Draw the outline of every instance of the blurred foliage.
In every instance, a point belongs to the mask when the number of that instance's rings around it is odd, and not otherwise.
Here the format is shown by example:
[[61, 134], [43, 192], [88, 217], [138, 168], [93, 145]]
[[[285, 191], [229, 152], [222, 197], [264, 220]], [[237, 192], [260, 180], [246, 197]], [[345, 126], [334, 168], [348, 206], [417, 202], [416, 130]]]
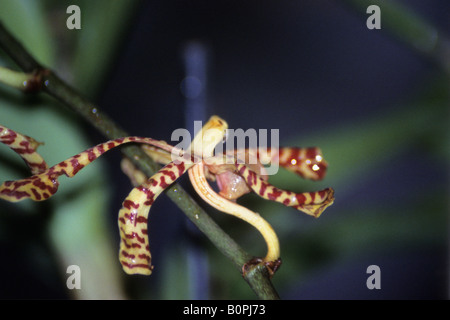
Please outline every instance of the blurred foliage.
[[[383, 202], [367, 203], [360, 186], [381, 175], [389, 176], [396, 166], [403, 165], [396, 161], [409, 152], [418, 152], [429, 166], [435, 166], [447, 175], [450, 156], [448, 122], [450, 81], [447, 74], [439, 74], [432, 85], [403, 105], [393, 106], [390, 112], [360, 123], [344, 123], [291, 141], [293, 145], [304, 145], [304, 141], [321, 147], [330, 166], [326, 180], [320, 183], [304, 182], [284, 171], [271, 179], [274, 185], [298, 191], [313, 190], [331, 186], [336, 189], [336, 202], [319, 220], [312, 220], [288, 208], [247, 195], [242, 202], [266, 217], [280, 236], [284, 264], [273, 280], [276, 288], [281, 292], [293, 284], [294, 279], [303, 279], [316, 268], [336, 260], [354, 257], [364, 252], [382, 250], [387, 244], [406, 247], [429, 243], [440, 244], [447, 238], [448, 186], [437, 184], [423, 189], [419, 186], [411, 193], [400, 190], [386, 190], [392, 195]], [[36, 279], [39, 285], [51, 287], [49, 295], [71, 296], [65, 288], [66, 265], [78, 264], [82, 271], [82, 289], [75, 298], [127, 298], [123, 283], [124, 276], [116, 259], [115, 228], [110, 228], [107, 220], [108, 182], [100, 160], [87, 168], [69, 183], [63, 178], [58, 196], [44, 203], [0, 204], [0, 247], [17, 262], [32, 262], [19, 268], [25, 278]], [[131, 16], [138, 1], [76, 1], [81, 6], [89, 4], [90, 9], [83, 14], [82, 29], [72, 33], [65, 28], [67, 1], [1, 0], [0, 18], [6, 26], [42, 64], [48, 66], [90, 98], [94, 98], [110, 70], [108, 66], [114, 58]], [[92, 143], [84, 134], [83, 125], [78, 117], [55, 106], [55, 102], [43, 95], [25, 96], [15, 90], [0, 86], [0, 123], [44, 142], [39, 151], [51, 166], [89, 147]], [[227, 260], [206, 242], [210, 262], [212, 298], [255, 298], [253, 293]], [[183, 263], [167, 262], [158, 296], [149, 288], [137, 294], [140, 298], [190, 298], [189, 284]], [[260, 237], [244, 223], [213, 214], [213, 218], [238, 242], [255, 254], [263, 254], [265, 249]], [[17, 164], [19, 158], [4, 146], [0, 146], [0, 176], [2, 180], [19, 178], [28, 175], [26, 168]], [[0, 281], [0, 297], [9, 298], [8, 289], [17, 286], [7, 277], [8, 265], [3, 263]], [[170, 261], [183, 259], [184, 255], [176, 247], [164, 258]], [[362, 197], [352, 206], [341, 206], [341, 199]], [[12, 62], [0, 52], [0, 65], [13, 67]], [[43, 297], [35, 292], [22, 297]], [[24, 278], [25, 291], [28, 282]]]

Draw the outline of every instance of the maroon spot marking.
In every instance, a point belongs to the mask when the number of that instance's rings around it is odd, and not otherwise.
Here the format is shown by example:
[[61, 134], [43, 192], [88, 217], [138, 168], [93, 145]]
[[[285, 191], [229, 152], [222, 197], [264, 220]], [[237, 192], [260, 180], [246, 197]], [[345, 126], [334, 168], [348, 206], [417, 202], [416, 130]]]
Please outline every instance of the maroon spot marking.
[[47, 169], [47, 165], [45, 161], [42, 161], [42, 162], [38, 164], [34, 163], [33, 164], [29, 163], [30, 167], [38, 169], [37, 171], [40, 173], [42, 173]]
[[148, 230], [146, 229], [141, 229], [142, 234], [147, 235], [148, 234]]
[[324, 198], [330, 191], [330, 189], [329, 188], [319, 191], [318, 192], [319, 196], [322, 198]]
[[174, 163], [172, 162], [168, 163], [164, 168], [165, 169], [171, 169], [174, 165]]
[[27, 192], [21, 191], [17, 191], [6, 189], [0, 191], [1, 194], [5, 194], [9, 196], [13, 197], [17, 199], [25, 198], [29, 198], [30, 196]]
[[283, 153], [287, 153], [290, 155], [287, 157], [287, 161], [280, 163], [283, 166], [292, 166], [291, 160], [294, 159], [298, 161], [300, 160], [300, 149], [298, 148], [284, 148], [279, 150], [280, 159], [285, 158], [281, 156]]
[[35, 152], [35, 149], [31, 148], [30, 145], [29, 141], [24, 140], [20, 142], [19, 145], [24, 147], [23, 149], [19, 149], [17, 148], [16, 152], [20, 154], [27, 154], [25, 153], [31, 154]]
[[136, 232], [132, 232], [131, 234], [125, 234], [125, 236], [129, 239], [135, 239], [141, 243], [143, 244], [145, 243], [145, 239], [140, 237], [139, 236]]
[[5, 181], [4, 184], [7, 188], [8, 187], [14, 183], [14, 181]]
[[86, 150], [88, 157], [89, 162], [90, 162], [94, 161], [97, 157], [94, 152], [94, 150], [95, 149], [91, 148], [87, 150]]
[[100, 155], [104, 153], [105, 152], [104, 147], [104, 145], [102, 144], [98, 145], [96, 147], [97, 151], [101, 154]]
[[296, 194], [296, 198], [299, 205], [304, 204], [306, 200], [306, 197], [302, 194]]
[[38, 201], [41, 200], [42, 196], [41, 198], [41, 194], [40, 194], [35, 190], [37, 189], [32, 188], [31, 190], [37, 201], [38, 199]]
[[141, 245], [137, 243], [132, 243], [131, 247], [134, 248], [141, 248]]
[[[137, 223], [147, 223], [147, 218], [146, 218], [142, 216], [137, 216], [137, 213], [133, 213], [129, 214], [124, 214], [124, 218], [125, 218], [131, 221], [132, 222], [134, 222], [134, 226], [136, 226]], [[124, 222], [122, 223], [125, 223], [125, 220], [123, 220]]]
[[273, 188], [272, 193], [268, 193], [267, 195], [269, 200], [275, 201], [282, 193], [282, 191], [277, 189], [278, 188]]
[[264, 196], [265, 192], [267, 188], [267, 184], [265, 183], [261, 183], [261, 188], [260, 186], [259, 194], [260, 196]]
[[148, 219], [142, 216], [139, 216], [136, 218], [136, 222], [139, 223], [147, 223], [148, 220], [146, 220]]
[[287, 198], [283, 201], [283, 205], [287, 206], [291, 203], [290, 202], [289, 198]]
[[70, 160], [70, 164], [71, 164], [73, 168], [73, 171], [72, 175], [74, 175], [80, 171], [84, 166], [85, 165], [80, 164], [76, 158], [74, 156], [74, 158]]
[[181, 162], [181, 163], [177, 165], [178, 169], [178, 176], [180, 176], [184, 173], [185, 169], [185, 165], [184, 162]]
[[145, 264], [131, 264], [124, 261], [121, 261], [121, 264], [126, 267], [130, 269], [137, 268], [143, 268], [151, 270], [153, 270], [153, 267], [151, 267]]
[[161, 176], [160, 181], [160, 187], [164, 189], [168, 187], [170, 185], [165, 182], [165, 177], [163, 176]]
[[137, 187], [137, 190], [142, 192], [147, 193], [147, 191], [148, 189], [142, 185], [141, 185]]
[[155, 199], [150, 199], [144, 202], [145, 207], [146, 206], [151, 206], [153, 204], [154, 200]]
[[133, 247], [125, 241], [122, 241], [123, 245], [128, 249], [129, 249]]
[[34, 180], [32, 184], [42, 190], [45, 190], [49, 187], [39, 178], [38, 178]]
[[309, 147], [311, 148], [307, 148], [306, 151], [305, 155], [307, 159], [315, 159], [316, 155], [318, 155], [318, 148], [314, 147]]
[[1, 137], [1, 139], [2, 143], [7, 144], [9, 144], [8, 145], [13, 143], [17, 137], [17, 135], [14, 131], [7, 129], [8, 134]]
[[161, 170], [160, 172], [165, 175], [168, 176], [169, 176], [169, 177], [173, 182], [176, 178], [176, 176], [174, 172], [167, 170]]
[[[136, 232], [133, 232], [130, 234], [125, 233], [124, 229], [121, 226], [120, 229], [124, 235], [126, 239], [135, 239], [144, 244], [145, 242], [145, 238], [141, 238]], [[138, 247], [140, 248], [140, 244]], [[124, 243], [126, 243], [125, 241]]]
[[242, 165], [238, 165], [238, 168], [237, 166], [239, 174], [242, 176], [244, 175], [246, 169], [245, 166]]
[[251, 186], [256, 185], [257, 175], [253, 171], [247, 170], [248, 171], [246, 179], [248, 184]]
[[124, 257], [134, 259], [135, 257], [135, 255], [127, 253], [125, 250], [122, 250], [121, 253]]
[[124, 217], [128, 219], [130, 222], [134, 223], [134, 226], [136, 226], [136, 222], [135, 219], [137, 214], [135, 213], [132, 213], [128, 214], [124, 214]]
[[116, 143], [114, 142], [108, 142], [107, 145], [108, 150], [114, 148], [116, 145]]
[[133, 201], [129, 200], [125, 200], [123, 203], [123, 207], [127, 208], [128, 209], [134, 208], [135, 209], [139, 208], [139, 203], [134, 203]]
[[326, 173], [327, 167], [328, 166], [324, 163], [322, 162], [317, 164], [316, 164], [319, 168], [315, 173], [317, 174], [319, 179], [323, 179]]
[[33, 179], [29, 178], [31, 179], [27, 179], [15, 181], [7, 181], [5, 182], [5, 186], [11, 186], [11, 184], [14, 188], [18, 188], [22, 186], [28, 185], [28, 184], [32, 183]]
[[142, 254], [138, 255], [138, 258], [147, 260], [149, 262], [151, 261], [151, 257], [145, 254]]
[[153, 204], [155, 195], [152, 191], [146, 188], [140, 187], [139, 186], [139, 190], [145, 193], [147, 197], [148, 200], [145, 203], [144, 201], [144, 205], [149, 206], [151, 206]]

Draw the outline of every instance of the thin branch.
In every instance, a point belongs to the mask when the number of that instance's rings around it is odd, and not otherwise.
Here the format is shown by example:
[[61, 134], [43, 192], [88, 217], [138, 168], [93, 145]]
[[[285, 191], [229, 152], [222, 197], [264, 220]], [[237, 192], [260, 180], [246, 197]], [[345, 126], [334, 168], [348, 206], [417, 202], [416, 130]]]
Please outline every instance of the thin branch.
[[[120, 127], [94, 104], [85, 99], [81, 95], [59, 78], [56, 74], [40, 65], [27, 51], [5, 28], [0, 21], [0, 46], [17, 64], [24, 72], [37, 72], [42, 77], [43, 89], [46, 93], [55, 98], [80, 115], [106, 137], [112, 139], [128, 136], [130, 135]], [[166, 190], [166, 194], [227, 258], [231, 260], [236, 268], [240, 271], [243, 265], [253, 257], [246, 252], [226, 233], [213, 221], [210, 217], [183, 189], [180, 185], [175, 184]], [[260, 299], [280, 299], [272, 284], [265, 268], [256, 267], [245, 274], [244, 278]], [[151, 176], [160, 169], [160, 166], [147, 156], [139, 146], [129, 145], [121, 149], [124, 155], [143, 171], [147, 176]]]

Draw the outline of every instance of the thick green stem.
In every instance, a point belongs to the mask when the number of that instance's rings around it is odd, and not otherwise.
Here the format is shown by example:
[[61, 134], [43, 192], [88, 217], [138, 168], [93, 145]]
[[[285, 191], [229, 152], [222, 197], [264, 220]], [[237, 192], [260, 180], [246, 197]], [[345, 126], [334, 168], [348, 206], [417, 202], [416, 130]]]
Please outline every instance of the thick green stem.
[[[80, 115], [109, 139], [113, 139], [129, 135], [95, 105], [87, 100], [53, 73], [39, 65], [17, 40], [13, 38], [0, 22], [0, 47], [26, 72], [36, 71], [42, 76], [43, 90]], [[210, 218], [210, 217], [177, 183], [166, 190], [167, 195], [227, 258], [231, 260], [239, 271], [245, 263], [253, 257], [246, 252]], [[269, 275], [264, 268], [255, 268], [250, 272], [246, 273], [244, 277], [258, 297], [262, 299], [280, 299], [271, 283]], [[149, 177], [159, 170], [160, 166], [147, 156], [140, 147], [133, 145], [127, 145], [120, 150]]]

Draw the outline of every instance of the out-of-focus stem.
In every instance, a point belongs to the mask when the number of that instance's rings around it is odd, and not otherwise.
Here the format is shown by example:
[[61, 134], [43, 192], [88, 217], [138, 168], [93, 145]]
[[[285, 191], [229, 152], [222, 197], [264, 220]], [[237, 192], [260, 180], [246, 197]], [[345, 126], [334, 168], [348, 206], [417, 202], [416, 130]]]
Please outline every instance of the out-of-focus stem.
[[35, 74], [31, 73], [25, 73], [16, 71], [0, 66], [0, 82], [23, 91], [32, 91], [36, 89], [35, 87], [40, 85], [41, 82]]

